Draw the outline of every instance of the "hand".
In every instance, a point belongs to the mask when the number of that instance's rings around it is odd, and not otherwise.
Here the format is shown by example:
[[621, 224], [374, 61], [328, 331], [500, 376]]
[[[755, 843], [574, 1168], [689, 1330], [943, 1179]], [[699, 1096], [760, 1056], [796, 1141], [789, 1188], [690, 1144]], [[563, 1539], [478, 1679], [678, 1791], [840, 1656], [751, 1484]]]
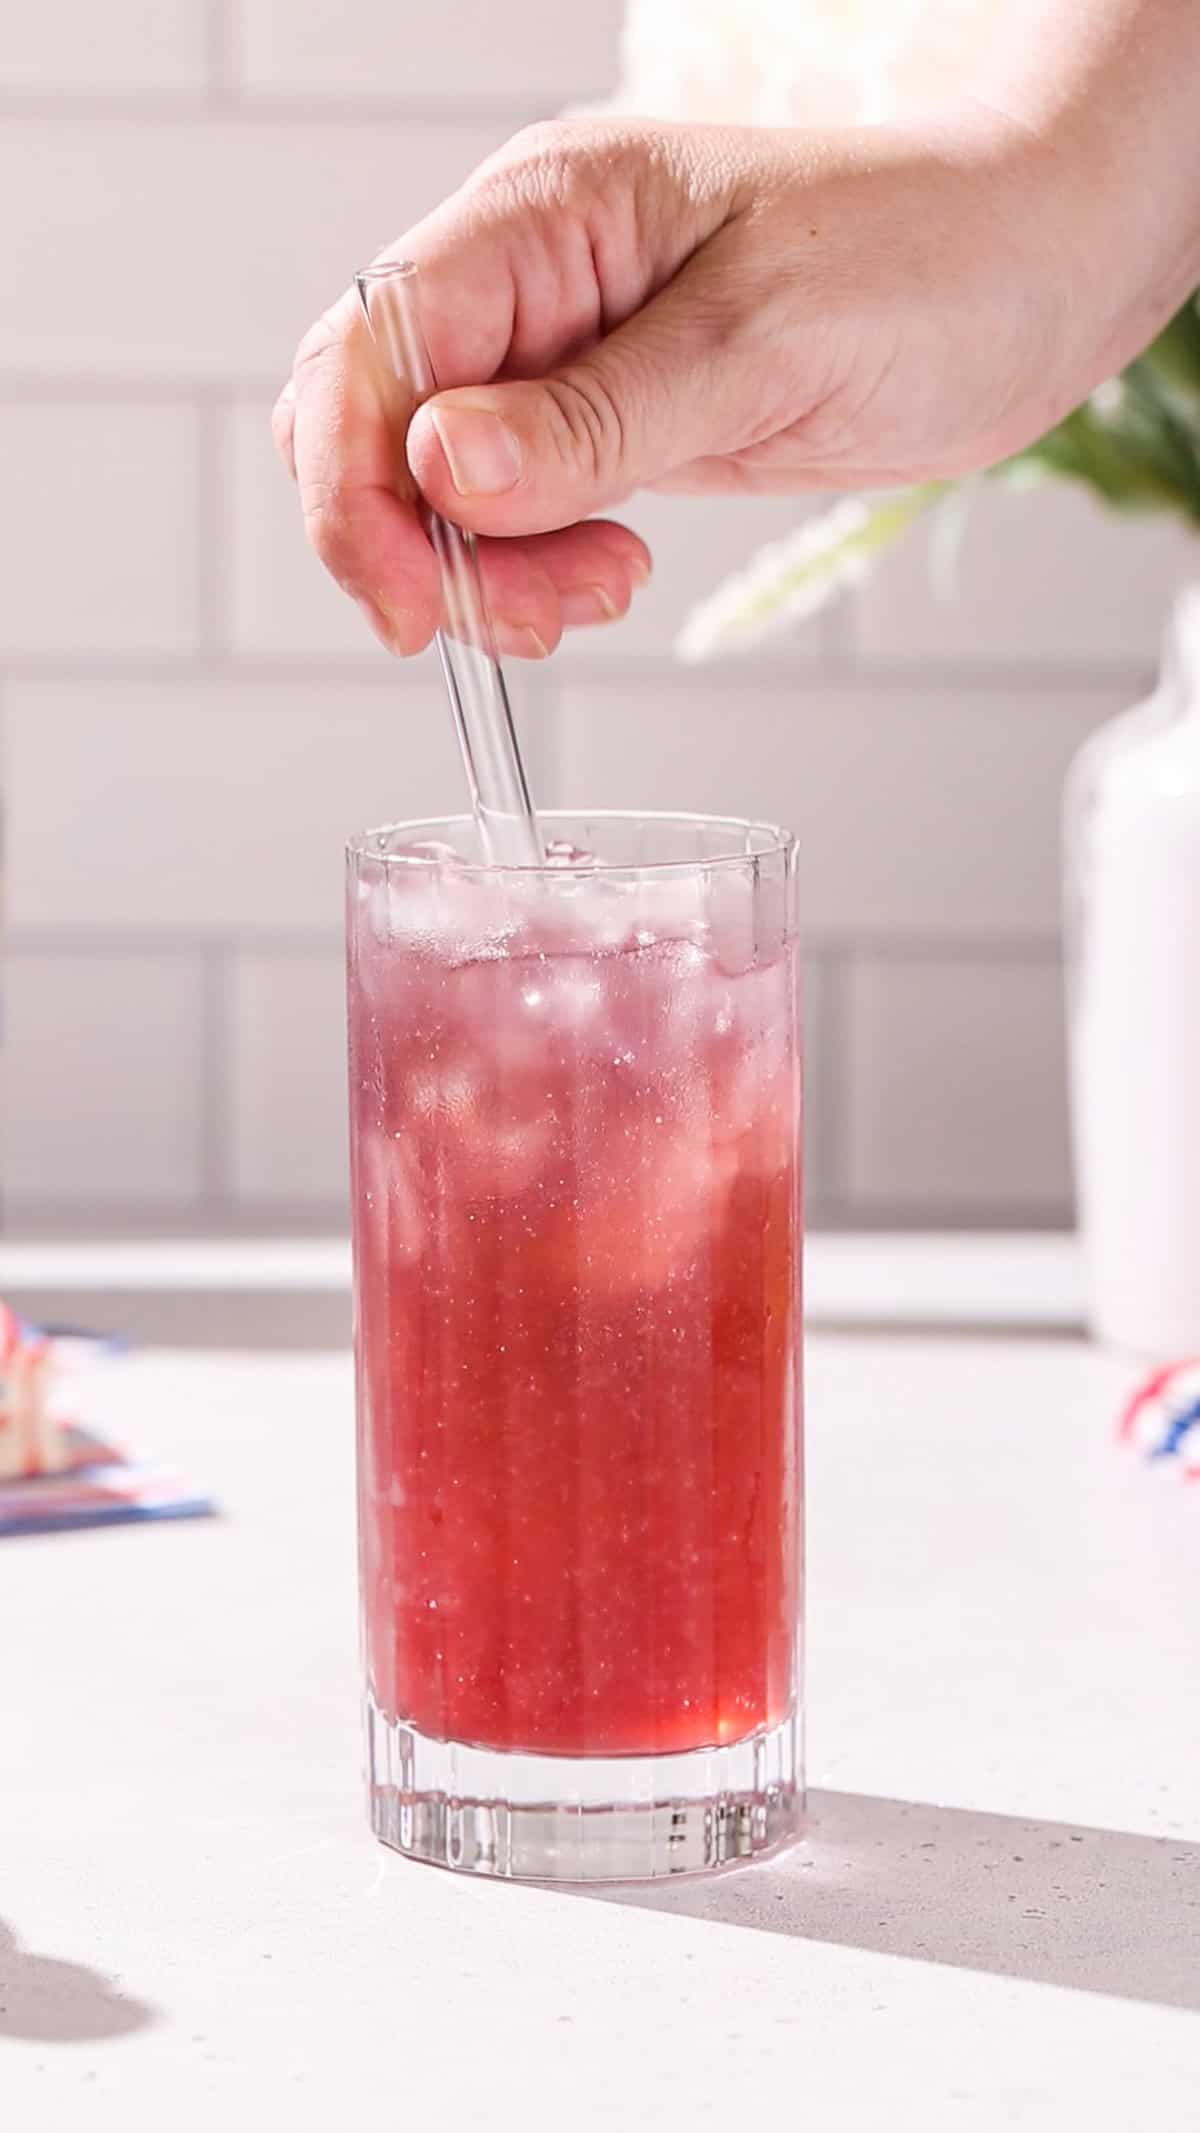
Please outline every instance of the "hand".
[[[1112, 365], [1111, 319], [1083, 280], [1089, 269], [1067, 195], [1036, 135], [1001, 124], [921, 137], [881, 130], [820, 135], [588, 120], [537, 127], [519, 135], [387, 254], [417, 261], [425, 328], [442, 391], [416, 413], [407, 432], [407, 470], [433, 506], [476, 533], [502, 651], [543, 658], [568, 626], [618, 617], [650, 570], [647, 548], [629, 529], [593, 516], [640, 486], [740, 492], [881, 486], [965, 472], [1019, 448], [1060, 418]], [[397, 465], [356, 295], [349, 290], [305, 337], [273, 419], [278, 444], [298, 483], [310, 540], [392, 650], [410, 654], [428, 643], [441, 610], [434, 559]]]

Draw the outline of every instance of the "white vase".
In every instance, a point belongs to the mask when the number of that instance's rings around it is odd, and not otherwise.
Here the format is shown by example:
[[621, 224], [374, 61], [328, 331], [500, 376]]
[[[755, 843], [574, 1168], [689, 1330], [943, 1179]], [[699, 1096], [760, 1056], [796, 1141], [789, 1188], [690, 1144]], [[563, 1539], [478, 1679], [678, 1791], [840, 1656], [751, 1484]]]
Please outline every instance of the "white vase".
[[1106, 1343], [1156, 1360], [1200, 1353], [1200, 588], [1182, 594], [1172, 616], [1159, 685], [1148, 703], [1105, 727], [1082, 748], [1069, 773], [1065, 808], [1066, 918], [1072, 1114], [1079, 1210], [1091, 1328]]

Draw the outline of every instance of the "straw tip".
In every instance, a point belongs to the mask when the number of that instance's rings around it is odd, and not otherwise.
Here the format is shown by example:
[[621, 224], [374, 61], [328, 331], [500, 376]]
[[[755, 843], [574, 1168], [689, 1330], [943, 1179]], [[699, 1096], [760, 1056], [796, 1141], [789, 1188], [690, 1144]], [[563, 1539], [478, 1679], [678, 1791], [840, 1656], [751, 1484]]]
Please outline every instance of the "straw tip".
[[391, 259], [383, 258], [356, 272], [353, 278], [360, 289], [365, 285], [382, 280], [407, 279], [414, 277], [418, 271], [416, 262], [407, 258]]

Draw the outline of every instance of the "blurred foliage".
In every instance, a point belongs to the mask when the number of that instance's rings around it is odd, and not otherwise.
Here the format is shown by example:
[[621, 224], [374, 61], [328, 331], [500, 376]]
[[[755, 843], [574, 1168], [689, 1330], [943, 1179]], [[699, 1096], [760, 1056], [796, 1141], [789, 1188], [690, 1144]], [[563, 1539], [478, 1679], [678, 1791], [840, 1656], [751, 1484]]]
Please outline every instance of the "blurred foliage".
[[1200, 309], [1194, 296], [1121, 376], [1099, 390], [1044, 437], [996, 471], [1002, 474], [1027, 462], [1087, 484], [1115, 509], [1174, 509], [1200, 526]]

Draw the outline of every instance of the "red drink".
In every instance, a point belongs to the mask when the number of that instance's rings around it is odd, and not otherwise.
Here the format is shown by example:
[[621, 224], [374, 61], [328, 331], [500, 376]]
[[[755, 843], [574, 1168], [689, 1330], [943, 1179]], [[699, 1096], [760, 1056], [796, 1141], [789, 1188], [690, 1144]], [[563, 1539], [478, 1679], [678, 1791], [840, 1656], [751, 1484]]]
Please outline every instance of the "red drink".
[[785, 875], [765, 926], [762, 885], [745, 856], [722, 869], [502, 876], [439, 859], [359, 856], [353, 879], [350, 1003], [363, 1592], [367, 1664], [375, 1712], [427, 1741], [546, 1757], [642, 1757], [721, 1747], [789, 1723], [794, 1708], [799, 1575], [798, 1210], [794, 963]]

